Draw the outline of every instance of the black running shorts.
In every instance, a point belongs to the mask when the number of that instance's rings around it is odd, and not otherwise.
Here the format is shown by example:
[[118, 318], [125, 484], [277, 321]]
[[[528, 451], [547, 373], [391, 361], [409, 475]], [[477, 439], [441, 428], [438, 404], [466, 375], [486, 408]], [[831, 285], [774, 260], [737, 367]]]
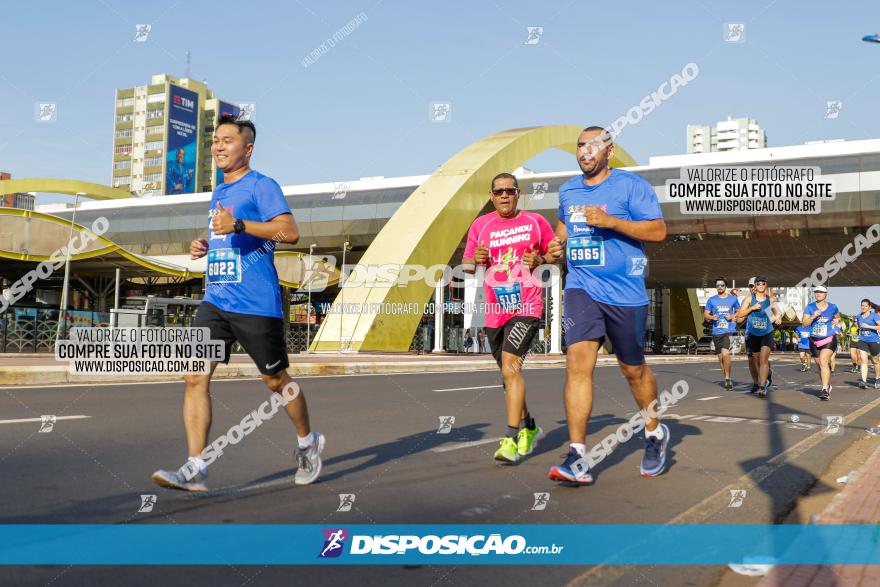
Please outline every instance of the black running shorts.
[[502, 363], [502, 352], [508, 352], [522, 358], [529, 352], [534, 337], [537, 332], [538, 318], [522, 316], [514, 316], [499, 328], [485, 328], [486, 333], [492, 354], [500, 367]]
[[207, 302], [202, 302], [193, 321], [193, 327], [206, 327], [210, 329], [210, 339], [224, 341], [225, 347], [224, 363], [228, 363], [232, 346], [237, 340], [255, 363], [262, 374], [272, 376], [284, 370], [289, 366], [282, 319], [255, 315], [226, 312]]

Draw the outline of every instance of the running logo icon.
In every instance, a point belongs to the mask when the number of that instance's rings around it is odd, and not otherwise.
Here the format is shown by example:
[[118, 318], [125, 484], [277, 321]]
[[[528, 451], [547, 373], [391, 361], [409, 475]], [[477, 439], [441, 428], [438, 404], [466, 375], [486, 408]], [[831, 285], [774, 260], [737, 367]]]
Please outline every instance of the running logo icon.
[[733, 23], [724, 23], [724, 41], [730, 43], [741, 43], [745, 41], [745, 23]]
[[535, 45], [539, 43], [542, 36], [544, 28], [540, 26], [536, 27], [527, 27], [528, 34], [527, 39], [524, 43], [526, 45]]
[[339, 512], [346, 512], [351, 511], [353, 505], [356, 498], [356, 494], [339, 494], [340, 503], [336, 511]]
[[133, 42], [137, 42], [141, 43], [146, 41], [151, 31], [151, 24], [135, 24], [136, 33]]
[[343, 553], [345, 540], [349, 537], [347, 531], [343, 529], [323, 529], [324, 537], [323, 548], [319, 554], [319, 558], [333, 558], [338, 557]]
[[447, 102], [441, 103], [431, 103], [430, 118], [431, 122], [440, 123], [446, 123], [451, 121], [451, 104]]
[[152, 512], [157, 500], [157, 496], [154, 494], [140, 494], [141, 504], [138, 510], [138, 513], [147, 513]]
[[455, 416], [439, 416], [440, 425], [437, 431], [437, 434], [449, 434], [452, 430], [455, 420]]
[[35, 117], [37, 122], [44, 123], [53, 123], [57, 121], [57, 104], [53, 102], [37, 102], [35, 105]]
[[838, 118], [843, 106], [842, 101], [827, 101], [825, 110], [824, 119], [834, 119]]
[[38, 433], [49, 433], [53, 431], [56, 420], [56, 415], [41, 415], [41, 424]]
[[331, 199], [344, 199], [347, 195], [348, 190], [350, 186], [350, 182], [339, 182], [334, 185], [334, 194]]
[[241, 103], [238, 103], [240, 113], [237, 120], [244, 121], [250, 121], [255, 122], [255, 106], [256, 106], [254, 102], [245, 102]]
[[536, 182], [532, 184], [532, 192], [531, 197], [532, 201], [536, 201], [543, 200], [545, 196], [549, 189], [549, 182]]
[[550, 493], [545, 492], [534, 492], [534, 503], [531, 510], [536, 511], [540, 511], [545, 510], [549, 502]]
[[630, 265], [628, 274], [631, 276], [642, 276], [645, 274], [645, 270], [647, 266], [648, 261], [646, 257], [629, 257]]
[[843, 431], [841, 429], [844, 423], [842, 415], [825, 415], [824, 418], [826, 424], [825, 428], [823, 432], [826, 434], [839, 434]]
[[728, 506], [730, 508], [737, 508], [741, 507], [747, 494], [746, 490], [733, 489], [735, 490], [730, 490], [731, 500]]

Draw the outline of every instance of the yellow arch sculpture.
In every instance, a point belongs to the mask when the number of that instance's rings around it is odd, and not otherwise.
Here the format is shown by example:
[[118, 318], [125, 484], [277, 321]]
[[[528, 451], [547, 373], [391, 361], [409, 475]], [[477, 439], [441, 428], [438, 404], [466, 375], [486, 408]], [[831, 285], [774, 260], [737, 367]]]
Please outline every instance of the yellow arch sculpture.
[[0, 194], [7, 194], [17, 192], [44, 192], [73, 195], [83, 193], [89, 198], [96, 200], [111, 200], [132, 198], [134, 196], [128, 191], [99, 184], [76, 180], [48, 178], [25, 178], [21, 179], [0, 180]]
[[[556, 148], [575, 154], [576, 140], [583, 126], [559, 125], [515, 129], [504, 131], [477, 141], [456, 154], [411, 194], [381, 230], [361, 259], [359, 264], [367, 266], [415, 264], [427, 267], [448, 262], [475, 217], [486, 203], [489, 181], [499, 172], [512, 170], [547, 149]], [[407, 351], [422, 316], [421, 309], [433, 294], [433, 288], [421, 280], [411, 282], [404, 287], [344, 287], [335, 302], [362, 309], [356, 313], [331, 313], [323, 323], [311, 347], [313, 351], [361, 350], [366, 351]], [[624, 167], [637, 165], [627, 152], [617, 145], [612, 165]], [[401, 308], [417, 306], [419, 311], [392, 314], [366, 310], [388, 308], [392, 304], [402, 304]]]
[[[39, 212], [12, 208], [0, 208], [0, 221], [4, 229], [0, 235], [0, 258], [37, 263], [49, 260], [53, 253], [67, 244], [71, 225], [70, 220]], [[157, 262], [148, 257], [132, 253], [120, 245], [102, 236], [95, 235], [94, 240], [80, 253], [71, 256], [72, 261], [116, 254], [132, 262], [161, 274], [189, 279], [203, 277], [203, 272], [177, 269]], [[293, 251], [280, 251], [275, 253], [275, 265], [278, 272], [280, 284], [295, 289], [299, 289], [307, 266], [311, 267], [313, 263], [307, 261], [308, 255]], [[339, 274], [337, 270], [327, 266], [314, 269], [333, 285], [338, 282]], [[73, 224], [74, 235], [92, 231], [80, 224]], [[44, 188], [35, 191], [50, 191]], [[74, 242], [81, 242], [78, 237]]]

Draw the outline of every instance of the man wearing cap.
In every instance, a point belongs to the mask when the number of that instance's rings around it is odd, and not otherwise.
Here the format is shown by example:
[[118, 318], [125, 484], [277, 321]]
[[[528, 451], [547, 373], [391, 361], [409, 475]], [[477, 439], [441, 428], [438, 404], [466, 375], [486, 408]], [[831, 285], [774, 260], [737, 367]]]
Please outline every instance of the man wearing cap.
[[831, 386], [831, 358], [837, 351], [837, 341], [834, 331], [834, 325], [840, 321], [841, 317], [838, 307], [834, 304], [828, 302], [828, 290], [824, 285], [814, 286], [815, 301], [807, 305], [804, 309], [802, 319], [802, 325], [810, 328], [810, 349], [813, 357], [817, 358], [819, 364], [820, 378], [822, 389], [819, 398], [824, 401], [830, 400]]
[[749, 352], [750, 372], [753, 368], [759, 377], [753, 379], [752, 393], [756, 393], [760, 397], [767, 397], [771, 383], [769, 376], [770, 371], [769, 360], [774, 343], [774, 325], [781, 324], [781, 318], [768, 291], [767, 279], [763, 276], [756, 276], [754, 283], [754, 292], [748, 297], [748, 301], [743, 304], [738, 316], [745, 319], [747, 323], [746, 329], [748, 334], [747, 345]]

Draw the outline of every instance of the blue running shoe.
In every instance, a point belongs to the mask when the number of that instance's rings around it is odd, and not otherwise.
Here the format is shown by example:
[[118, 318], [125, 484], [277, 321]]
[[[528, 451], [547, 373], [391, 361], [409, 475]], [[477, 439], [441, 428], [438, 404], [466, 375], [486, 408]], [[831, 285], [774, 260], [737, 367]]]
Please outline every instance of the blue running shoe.
[[578, 461], [585, 461], [576, 450], [570, 449], [566, 456], [564, 462], [560, 465], [552, 467], [549, 472], [549, 477], [551, 480], [558, 481], [570, 484], [583, 485], [589, 485], [593, 483], [593, 478], [588, 471], [585, 462], [583, 467], [573, 465]]
[[652, 436], [647, 438], [644, 456], [640, 468], [641, 476], [652, 477], [661, 474], [665, 468], [667, 447], [670, 436], [669, 428], [666, 425], [661, 423], [660, 425], [663, 432], [663, 436], [662, 440]]

